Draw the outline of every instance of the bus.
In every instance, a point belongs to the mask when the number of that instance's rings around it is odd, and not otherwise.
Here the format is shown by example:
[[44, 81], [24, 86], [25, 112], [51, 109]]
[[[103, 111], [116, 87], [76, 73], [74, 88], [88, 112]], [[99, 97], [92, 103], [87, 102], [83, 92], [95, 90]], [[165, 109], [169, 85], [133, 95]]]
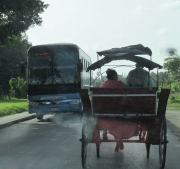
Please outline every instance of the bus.
[[27, 83], [27, 88], [28, 110], [29, 113], [36, 113], [37, 119], [42, 120], [44, 115], [48, 114], [65, 113], [69, 112], [78, 113], [82, 113], [83, 108], [79, 92], [79, 90], [87, 87], [90, 83], [90, 77], [89, 72], [86, 72], [87, 67], [91, 64], [91, 59], [81, 48], [74, 44], [66, 43], [59, 43], [55, 44], [51, 44], [39, 45], [33, 46], [29, 48], [27, 57], [26, 68], [25, 67], [21, 69], [22, 73], [26, 73]]

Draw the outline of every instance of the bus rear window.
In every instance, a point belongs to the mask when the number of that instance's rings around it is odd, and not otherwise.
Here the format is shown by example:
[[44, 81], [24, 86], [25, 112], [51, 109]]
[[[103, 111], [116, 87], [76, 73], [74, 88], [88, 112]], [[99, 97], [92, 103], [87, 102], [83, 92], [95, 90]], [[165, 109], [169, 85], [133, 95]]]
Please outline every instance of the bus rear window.
[[29, 54], [28, 52], [29, 58], [28, 57], [29, 62], [29, 66], [32, 68], [50, 68], [52, 61], [52, 55], [50, 51], [43, 47], [38, 47], [30, 49]]

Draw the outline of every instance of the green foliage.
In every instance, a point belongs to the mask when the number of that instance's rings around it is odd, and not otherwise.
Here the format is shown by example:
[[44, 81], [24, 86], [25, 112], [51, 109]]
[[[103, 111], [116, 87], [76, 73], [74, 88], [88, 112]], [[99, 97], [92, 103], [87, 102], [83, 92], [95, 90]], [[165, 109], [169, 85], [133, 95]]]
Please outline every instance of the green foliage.
[[154, 82], [155, 86], [157, 86], [157, 85], [162, 87], [169, 86], [168, 89], [170, 87], [171, 81], [171, 80], [168, 75], [167, 72], [159, 72], [157, 77], [157, 74], [155, 72], [151, 72], [150, 76], [151, 76]]
[[171, 91], [172, 93], [179, 92], [180, 92], [180, 83], [179, 82], [175, 82], [171, 84]]
[[174, 93], [176, 94], [170, 94], [168, 101], [168, 105], [167, 103], [168, 109], [180, 109], [180, 94], [178, 93]]
[[[171, 93], [175, 93], [180, 92], [180, 57], [174, 56], [173, 57], [169, 57], [165, 59], [164, 68], [167, 71], [163, 72], [160, 72], [158, 75], [158, 80], [156, 77], [156, 80], [158, 83], [160, 87], [165, 88], [169, 88], [171, 89]], [[155, 78], [155, 73], [152, 73], [154, 74], [150, 74], [153, 75]]]
[[18, 98], [25, 98], [26, 96], [26, 81], [22, 78], [19, 77], [15, 78], [11, 78], [9, 81], [9, 85], [11, 86], [11, 90], [12, 88], [15, 92], [15, 96]]
[[28, 42], [28, 39], [26, 35], [22, 35], [20, 36], [16, 36], [12, 42], [8, 41], [6, 44], [2, 45], [0, 45], [0, 85], [2, 86], [2, 90], [4, 91], [8, 91], [10, 89], [9, 82], [10, 78], [23, 77], [25, 76], [23, 75], [21, 75], [20, 69], [21, 63], [22, 61], [26, 61], [27, 57], [27, 51], [28, 49], [31, 45], [32, 44]]
[[15, 36], [19, 35], [29, 29], [29, 27], [37, 25], [41, 25], [42, 21], [42, 17], [40, 17], [40, 14], [44, 12], [44, 8], [45, 9], [50, 5], [46, 4], [40, 0], [1, 0], [0, 5], [0, 43], [4, 43], [3, 44], [9, 39], [13, 39], [13, 36]]
[[[159, 72], [158, 74], [158, 78], [157, 79], [157, 74], [153, 72], [151, 72], [151, 76], [157, 83], [159, 87], [159, 91], [162, 88], [170, 88], [171, 90], [171, 94], [179, 93], [180, 91], [180, 57], [176, 56], [172, 56], [165, 59], [164, 68], [167, 71], [163, 72]], [[180, 106], [179, 106], [175, 104], [179, 104], [177, 102], [175, 103], [169, 102], [170, 105], [172, 106], [172, 105], [176, 107], [180, 107]], [[173, 96], [172, 98], [174, 98]]]
[[167, 72], [170, 79], [172, 79], [174, 81], [180, 81], [180, 57], [176, 57], [178, 56], [174, 57], [169, 57], [165, 59], [164, 68], [169, 72]]
[[0, 103], [0, 117], [8, 115], [20, 113], [24, 111], [27, 111], [27, 100], [25, 99], [4, 99], [6, 100], [1, 100]]
[[158, 76], [158, 82], [159, 86], [161, 86], [163, 88], [171, 88], [172, 80], [169, 76], [167, 72], [160, 72]]

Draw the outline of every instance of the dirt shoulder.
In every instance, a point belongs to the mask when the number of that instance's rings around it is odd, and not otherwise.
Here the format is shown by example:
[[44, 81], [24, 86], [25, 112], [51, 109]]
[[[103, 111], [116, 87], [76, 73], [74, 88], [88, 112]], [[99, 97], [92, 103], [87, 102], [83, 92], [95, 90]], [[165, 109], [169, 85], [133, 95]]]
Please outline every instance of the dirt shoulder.
[[167, 125], [174, 134], [180, 139], [180, 110], [173, 110], [167, 109], [166, 112]]

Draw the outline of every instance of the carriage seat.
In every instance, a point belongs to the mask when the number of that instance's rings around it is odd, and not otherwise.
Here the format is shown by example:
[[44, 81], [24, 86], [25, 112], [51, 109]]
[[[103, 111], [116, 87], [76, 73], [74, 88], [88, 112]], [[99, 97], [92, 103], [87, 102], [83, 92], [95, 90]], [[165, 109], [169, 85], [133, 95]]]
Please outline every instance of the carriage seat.
[[157, 111], [157, 88], [136, 88], [129, 87], [125, 88], [90, 88], [91, 92], [91, 110], [94, 115], [105, 116], [126, 116], [130, 115], [137, 116], [151, 116], [156, 115]]

